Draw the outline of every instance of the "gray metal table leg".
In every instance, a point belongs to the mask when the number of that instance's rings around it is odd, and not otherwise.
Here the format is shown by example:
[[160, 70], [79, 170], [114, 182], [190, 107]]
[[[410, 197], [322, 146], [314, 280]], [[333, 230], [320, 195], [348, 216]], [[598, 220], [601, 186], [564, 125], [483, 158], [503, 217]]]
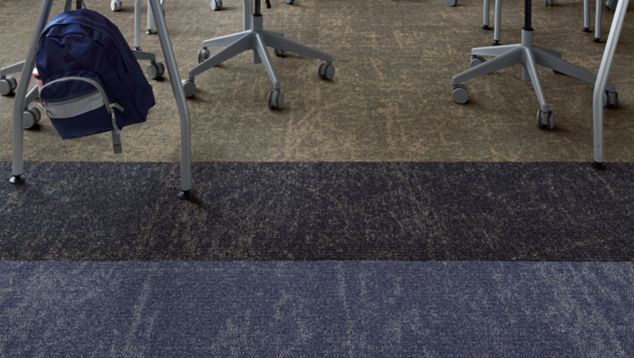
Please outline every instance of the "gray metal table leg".
[[180, 123], [181, 137], [180, 180], [181, 198], [186, 199], [190, 197], [192, 188], [192, 167], [191, 130], [190, 117], [183, 88], [181, 84], [181, 79], [172, 46], [165, 20], [159, 0], [149, 0], [153, 15], [156, 22], [157, 29], [167, 68], [172, 88], [178, 108]]
[[593, 97], [593, 166], [598, 169], [605, 168], [605, 161], [603, 147], [604, 136], [603, 135], [603, 119], [604, 115], [603, 102], [603, 97], [614, 56], [621, 32], [629, 3], [629, 0], [620, 0], [617, 5], [615, 14], [608, 37], [594, 88]]
[[14, 105], [12, 134], [13, 134], [12, 171], [11, 183], [18, 184], [23, 182], [22, 176], [24, 163], [24, 144], [23, 121], [23, 112], [26, 107], [26, 97], [30, 82], [30, 80], [35, 63], [36, 49], [42, 31], [46, 25], [53, 5], [53, 0], [43, 0], [41, 10], [33, 36], [30, 43], [21, 76], [16, 93]]

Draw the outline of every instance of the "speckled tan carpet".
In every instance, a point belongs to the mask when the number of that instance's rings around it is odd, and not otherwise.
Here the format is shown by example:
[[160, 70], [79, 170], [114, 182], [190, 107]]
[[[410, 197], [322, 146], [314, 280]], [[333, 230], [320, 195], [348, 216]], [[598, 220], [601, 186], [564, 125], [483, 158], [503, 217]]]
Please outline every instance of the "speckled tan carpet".
[[[283, 112], [269, 112], [265, 97], [271, 86], [261, 66], [250, 64], [251, 54], [245, 54], [199, 77], [197, 99], [188, 102], [192, 113], [194, 160], [199, 161], [486, 161], [589, 161], [591, 157], [591, 86], [543, 70], [545, 92], [557, 116], [557, 130], [550, 132], [536, 129], [537, 102], [530, 84], [521, 80], [518, 68], [468, 82], [473, 101], [464, 107], [451, 102], [451, 76], [467, 67], [470, 47], [489, 45], [493, 33], [481, 30], [481, 1], [463, 0], [458, 8], [448, 8], [445, 1], [302, 0], [295, 6], [280, 5], [272, 11], [265, 11], [265, 26], [333, 54], [338, 73], [334, 83], [322, 82], [317, 75], [319, 61], [300, 57], [273, 58], [285, 94], [286, 108]], [[147, 123], [124, 130], [125, 154], [116, 158], [112, 153], [108, 135], [65, 142], [61, 141], [46, 118], [40, 131], [26, 133], [27, 161], [176, 161], [178, 157], [178, 119], [168, 80], [154, 84], [158, 102]], [[195, 65], [197, 51], [204, 39], [241, 30], [241, 1], [227, 0], [224, 12], [212, 12], [204, 0], [173, 0], [167, 2], [167, 18], [182, 75]], [[560, 50], [565, 58], [595, 72], [604, 46], [592, 42], [591, 35], [582, 32], [582, 2], [561, 0], [555, 8], [544, 8], [539, 2], [535, 4], [534, 22], [538, 44]], [[622, 108], [606, 112], [606, 155], [609, 162], [634, 160], [634, 73], [631, 66], [634, 56], [634, 22], [626, 25], [611, 76], [620, 93]], [[39, 6], [37, 1], [3, 0], [0, 4], [0, 65], [22, 59]], [[504, 1], [503, 43], [517, 42], [522, 18], [521, 1]], [[10, 160], [10, 117], [13, 99], [0, 97], [0, 161]], [[109, 13], [107, 1], [87, 1], [89, 7], [107, 13], [132, 40], [133, 18], [132, 1], [127, 0], [124, 13]], [[158, 38], [143, 35], [144, 49], [158, 50]], [[607, 33], [611, 16], [608, 10], [604, 26]]]

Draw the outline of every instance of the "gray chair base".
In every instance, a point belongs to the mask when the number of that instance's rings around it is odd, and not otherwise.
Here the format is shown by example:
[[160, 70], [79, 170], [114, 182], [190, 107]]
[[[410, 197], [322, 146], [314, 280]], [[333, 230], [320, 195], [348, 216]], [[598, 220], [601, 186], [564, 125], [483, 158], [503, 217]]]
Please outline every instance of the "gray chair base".
[[[285, 38], [282, 34], [263, 30], [263, 16], [256, 14], [251, 14], [250, 0], [245, 0], [245, 31], [204, 41], [198, 56], [199, 65], [193, 68], [189, 73], [188, 79], [183, 81], [183, 85], [187, 97], [194, 97], [196, 90], [195, 77], [232, 58], [245, 51], [252, 50], [254, 54], [254, 63], [263, 64], [274, 89], [268, 94], [269, 108], [274, 109], [283, 109], [283, 97], [279, 81], [273, 67], [267, 47], [274, 47], [276, 55], [283, 56], [287, 51], [304, 56], [323, 60], [318, 72], [321, 78], [327, 80], [333, 80], [335, 73], [332, 56], [324, 52], [309, 47], [292, 40]], [[207, 48], [215, 46], [228, 46], [212, 56]]]
[[[589, 72], [581, 69], [561, 58], [561, 54], [555, 51], [536, 46], [533, 42], [533, 31], [522, 30], [522, 42], [518, 44], [476, 48], [472, 49], [471, 68], [453, 77], [453, 98], [456, 103], [463, 104], [467, 103], [469, 97], [468, 90], [462, 83], [471, 79], [485, 75], [520, 63], [523, 68], [523, 79], [531, 81], [539, 103], [539, 108], [537, 114], [539, 128], [554, 128], [555, 123], [553, 114], [545, 98], [538, 72], [537, 65], [547, 67], [558, 73], [570, 76], [590, 84], [595, 84], [596, 76]], [[614, 106], [618, 104], [616, 89], [611, 83], [606, 86], [605, 104]], [[496, 57], [487, 61], [483, 57]]]
[[25, 62], [23, 61], [0, 69], [0, 96], [8, 96], [13, 95], [15, 90], [17, 87], [17, 81], [14, 77], [8, 76], [11, 74], [17, 73], [21, 71]]

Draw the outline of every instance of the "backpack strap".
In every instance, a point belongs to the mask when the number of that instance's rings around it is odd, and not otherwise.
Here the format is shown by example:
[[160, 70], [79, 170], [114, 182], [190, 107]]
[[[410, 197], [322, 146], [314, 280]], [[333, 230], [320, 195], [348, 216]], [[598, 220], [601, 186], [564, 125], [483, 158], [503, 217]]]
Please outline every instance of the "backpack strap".
[[116, 103], [110, 103], [105, 91], [98, 81], [87, 77], [69, 76], [51, 81], [40, 88], [40, 94], [46, 88], [52, 85], [64, 82], [75, 81], [84, 82], [89, 84], [97, 90], [81, 97], [59, 102], [47, 102], [44, 106], [49, 117], [62, 119], [65, 118], [72, 118], [84, 114], [104, 106], [111, 117], [112, 128], [113, 149], [116, 154], [122, 153], [122, 147], [120, 135], [121, 131], [117, 123], [115, 109], [120, 112], [124, 111], [123, 107]]

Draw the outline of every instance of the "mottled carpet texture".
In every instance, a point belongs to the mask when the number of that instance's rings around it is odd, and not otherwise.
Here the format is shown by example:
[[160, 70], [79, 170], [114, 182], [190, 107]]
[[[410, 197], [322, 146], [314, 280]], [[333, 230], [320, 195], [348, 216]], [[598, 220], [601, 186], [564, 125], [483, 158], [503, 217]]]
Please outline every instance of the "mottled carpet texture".
[[[333, 54], [337, 68], [337, 79], [331, 83], [320, 80], [316, 74], [320, 61], [293, 56], [273, 59], [285, 96], [286, 110], [274, 113], [267, 109], [266, 94], [272, 87], [261, 65], [253, 65], [251, 54], [245, 54], [198, 77], [198, 98], [189, 102], [193, 126], [194, 160], [202, 161], [589, 161], [592, 153], [591, 114], [592, 87], [570, 78], [542, 70], [544, 89], [557, 118], [558, 130], [550, 132], [536, 128], [537, 101], [529, 82], [522, 81], [518, 67], [468, 82], [473, 102], [465, 106], [455, 105], [451, 98], [451, 77], [469, 66], [470, 48], [490, 45], [493, 32], [481, 30], [481, 0], [463, 0], [458, 8], [448, 8], [445, 0], [406, 1], [368, 0], [301, 0], [294, 6], [280, 5], [271, 11], [264, 10], [266, 27]], [[242, 30], [242, 0], [225, 0], [226, 11], [211, 12], [207, 0], [167, 0], [166, 13], [182, 75], [197, 63], [197, 52], [204, 40]], [[548, 9], [535, 2], [534, 23], [537, 44], [562, 51], [564, 59], [596, 72], [604, 46], [592, 42], [592, 35], [582, 32], [582, 1], [556, 0], [557, 6]], [[626, 22], [611, 78], [619, 90], [622, 108], [606, 112], [606, 153], [608, 161], [634, 161], [634, 105], [634, 70], [634, 22]], [[178, 118], [168, 81], [154, 83], [158, 103], [146, 124], [125, 129], [123, 138], [126, 149], [122, 161], [176, 161], [178, 157]], [[41, 131], [26, 133], [27, 159], [35, 161], [115, 161], [107, 135], [63, 143], [46, 120]], [[23, 57], [37, 12], [37, 2], [0, 0], [0, 64], [14, 63]], [[522, 0], [505, 0], [502, 33], [503, 43], [518, 42], [522, 20]], [[88, 1], [88, 5], [109, 15], [132, 41], [133, 1], [124, 0], [125, 12], [113, 14], [107, 10], [109, 1]], [[11, 99], [0, 98], [0, 161], [9, 160]], [[145, 50], [158, 51], [158, 39], [154, 36], [142, 36]], [[605, 11], [604, 32], [609, 30], [611, 12]]]
[[[192, 203], [176, 199], [178, 184], [177, 167], [170, 164], [42, 163], [27, 166], [28, 185], [17, 189], [6, 182], [0, 186], [2, 227], [0, 235], [0, 260], [321, 260], [325, 259], [364, 260], [634, 260], [634, 164], [612, 164], [607, 172], [597, 172], [586, 164], [507, 164], [327, 163], [255, 163], [197, 164], [194, 168], [196, 202]], [[0, 167], [6, 173], [9, 168], [5, 165]]]
[[[265, 97], [271, 86], [262, 67], [251, 64], [247, 53], [199, 77], [197, 97], [189, 102], [193, 131], [195, 201], [177, 201], [179, 141], [178, 118], [168, 81], [153, 82], [158, 102], [146, 124], [125, 128], [123, 156], [113, 156], [109, 135], [62, 142], [45, 118], [39, 131], [26, 132], [27, 186], [16, 188], [0, 180], [0, 357], [104, 356], [235, 357], [633, 357], [634, 328], [634, 142], [634, 21], [626, 24], [611, 76], [620, 93], [622, 108], [606, 111], [606, 153], [610, 166], [604, 173], [591, 170], [591, 86], [546, 70], [542, 72], [545, 91], [557, 117], [557, 131], [536, 129], [537, 102], [532, 89], [515, 68], [469, 82], [473, 102], [463, 107], [451, 102], [451, 76], [469, 66], [469, 48], [490, 44], [492, 33], [481, 30], [481, 0], [461, 0], [458, 8], [448, 8], [445, 0], [298, 0], [296, 4], [265, 11], [266, 27], [333, 54], [338, 73], [334, 82], [322, 82], [317, 75], [318, 61], [299, 57], [273, 58], [285, 94], [286, 108], [280, 112], [269, 112]], [[225, 10], [212, 13], [206, 0], [167, 0], [167, 19], [182, 74], [194, 66], [201, 40], [241, 30], [241, 0], [225, 0]], [[582, 31], [582, 1], [557, 0], [551, 9], [535, 4], [534, 23], [538, 44], [560, 50], [565, 59], [596, 72], [603, 48]], [[0, 65], [23, 59], [39, 1], [1, 0], [0, 11]], [[0, 98], [0, 174], [9, 176], [12, 98]], [[522, 13], [521, 0], [504, 0], [503, 43], [518, 42]], [[132, 39], [132, 0], [124, 0], [125, 12], [109, 14], [107, 1], [86, 1], [90, 7], [106, 13]], [[158, 38], [143, 36], [143, 49], [158, 52]], [[611, 16], [607, 11], [603, 28], [607, 31]]]
[[634, 263], [451, 263], [347, 262], [120, 263], [0, 263], [0, 355], [8, 357], [61, 356], [106, 357], [521, 357], [632, 357], [634, 353], [634, 294]]

